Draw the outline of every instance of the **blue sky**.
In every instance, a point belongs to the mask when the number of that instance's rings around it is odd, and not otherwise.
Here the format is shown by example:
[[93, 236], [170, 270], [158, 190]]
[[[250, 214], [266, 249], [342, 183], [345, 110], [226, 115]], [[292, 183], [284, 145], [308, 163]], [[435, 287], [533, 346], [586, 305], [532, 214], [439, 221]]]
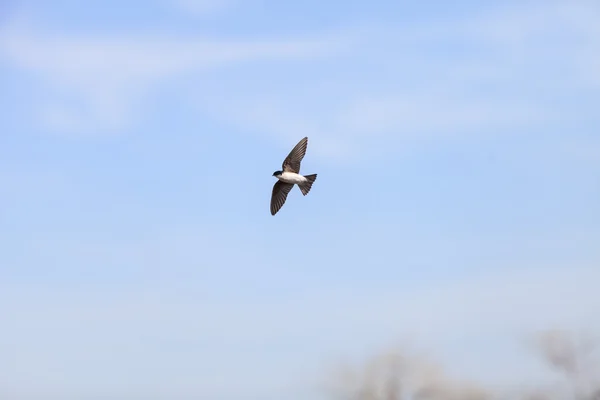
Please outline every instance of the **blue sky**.
[[[0, 393], [11, 399], [192, 399], [318, 399], [329, 366], [341, 357], [357, 357], [403, 339], [428, 350], [458, 374], [496, 382], [512, 382], [539, 375], [539, 366], [530, 360], [520, 340], [546, 327], [597, 331], [600, 306], [596, 283], [600, 277], [600, 113], [600, 6], [594, 1], [369, 1], [296, 2], [220, 0], [91, 1], [4, 1], [0, 7], [0, 322]], [[309, 196], [294, 190], [278, 216], [268, 214], [272, 175], [295, 144], [306, 135], [310, 145], [301, 172], [320, 174]]]

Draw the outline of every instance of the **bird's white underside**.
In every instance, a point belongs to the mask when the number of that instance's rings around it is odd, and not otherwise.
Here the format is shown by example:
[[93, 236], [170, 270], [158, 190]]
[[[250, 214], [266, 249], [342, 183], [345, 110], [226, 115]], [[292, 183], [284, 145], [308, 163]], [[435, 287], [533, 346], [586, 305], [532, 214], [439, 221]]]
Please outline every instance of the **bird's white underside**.
[[302, 175], [290, 172], [284, 172], [280, 175], [276, 177], [283, 182], [289, 183], [296, 184], [302, 183], [307, 181], [307, 179], [303, 176]]

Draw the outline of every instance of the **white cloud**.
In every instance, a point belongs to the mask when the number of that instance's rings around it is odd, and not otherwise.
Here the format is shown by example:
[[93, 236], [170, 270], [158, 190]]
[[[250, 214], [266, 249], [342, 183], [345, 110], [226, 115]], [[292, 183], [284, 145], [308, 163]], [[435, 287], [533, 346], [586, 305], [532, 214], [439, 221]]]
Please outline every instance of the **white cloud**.
[[335, 35], [293, 39], [239, 40], [222, 40], [206, 38], [180, 38], [163, 35], [127, 36], [78, 36], [36, 31], [17, 22], [5, 29], [0, 36], [0, 55], [10, 66], [18, 68], [38, 78], [42, 84], [51, 86], [58, 99], [66, 99], [67, 105], [55, 102], [47, 103], [40, 117], [51, 127], [78, 132], [90, 130], [103, 132], [123, 129], [129, 124], [136, 105], [152, 89], [167, 79], [189, 73], [201, 74], [214, 69], [260, 60], [297, 59], [325, 56], [339, 49], [342, 44]]
[[[550, 113], [539, 104], [532, 104], [525, 101], [503, 101], [466, 98], [443, 90], [429, 92], [424, 91], [391, 96], [363, 97], [357, 94], [349, 99], [339, 100], [339, 105], [318, 103], [303, 108], [299, 102], [282, 98], [278, 100], [255, 98], [246, 102], [238, 98], [226, 99], [227, 107], [214, 101], [210, 105], [208, 100], [201, 101], [200, 109], [221, 119], [251, 130], [255, 133], [274, 137], [286, 145], [298, 138], [306, 135], [319, 138], [313, 142], [312, 149], [317, 156], [348, 161], [358, 156], [362, 151], [376, 150], [383, 153], [392, 149], [396, 155], [401, 147], [408, 152], [413, 144], [434, 139], [450, 139], [467, 134], [480, 133], [491, 129], [490, 135], [501, 129], [510, 130], [550, 122], [560, 118], [571, 117], [564, 113], [559, 117]], [[382, 142], [390, 145], [386, 150], [381, 147]]]
[[599, 100], [600, 94], [596, 85], [598, 73], [591, 68], [600, 50], [600, 34], [596, 22], [600, 7], [593, 2], [549, 3], [542, 6], [520, 5], [461, 20], [455, 19], [389, 29], [383, 28], [361, 30], [362, 39], [351, 60], [338, 64], [339, 74], [328, 74], [327, 78], [308, 82], [293, 93], [275, 88], [244, 97], [234, 90], [221, 95], [221, 104], [209, 95], [198, 100], [200, 109], [229, 123], [278, 138], [287, 143], [306, 134], [317, 138], [312, 145], [316, 155], [346, 159], [374, 151], [380, 153], [393, 149], [394, 153], [431, 140], [467, 138], [477, 135], [517, 135], [566, 122], [574, 123], [590, 117], [589, 96]]
[[[600, 32], [596, 23], [600, 8], [595, 2], [558, 2], [539, 5], [513, 5], [481, 15], [401, 26], [348, 30], [344, 33], [286, 40], [241, 41], [157, 36], [113, 36], [79, 37], [13, 27], [0, 35], [0, 56], [12, 65], [27, 71], [54, 88], [56, 101], [45, 102], [40, 118], [51, 128], [79, 133], [87, 131], [116, 132], [136, 122], [136, 113], [155, 88], [169, 80], [181, 77], [202, 77], [205, 72], [246, 65], [250, 62], [290, 59], [315, 61], [309, 65], [319, 70], [304, 73], [302, 67], [290, 66], [287, 79], [270, 79], [282, 73], [277, 66], [267, 66], [259, 71], [236, 70], [236, 79], [211, 75], [210, 81], [196, 82], [191, 97], [204, 117], [213, 117], [223, 123], [280, 139], [286, 144], [304, 135], [316, 137], [313, 148], [316, 155], [346, 159], [371, 151], [406, 148], [424, 141], [519, 131], [582, 119], [580, 103], [563, 106], [568, 95], [585, 102], [585, 96], [572, 94], [582, 91], [598, 99], [598, 54], [600, 50]], [[182, 1], [198, 8], [224, 6], [225, 1]]]

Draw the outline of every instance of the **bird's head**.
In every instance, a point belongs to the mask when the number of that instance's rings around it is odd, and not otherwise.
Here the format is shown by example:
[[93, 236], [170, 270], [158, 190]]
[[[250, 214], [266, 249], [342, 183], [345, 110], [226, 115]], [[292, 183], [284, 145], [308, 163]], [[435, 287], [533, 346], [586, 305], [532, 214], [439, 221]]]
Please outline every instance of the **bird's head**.
[[282, 174], [282, 171], [275, 171], [272, 176], [278, 176]]

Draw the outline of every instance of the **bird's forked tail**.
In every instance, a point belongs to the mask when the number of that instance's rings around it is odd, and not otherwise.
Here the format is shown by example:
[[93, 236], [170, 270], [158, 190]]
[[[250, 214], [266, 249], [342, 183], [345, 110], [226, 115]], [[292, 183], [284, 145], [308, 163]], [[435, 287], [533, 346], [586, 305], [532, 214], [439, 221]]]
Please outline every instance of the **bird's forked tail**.
[[306, 196], [309, 192], [311, 189], [312, 185], [315, 181], [317, 177], [317, 174], [311, 174], [313, 175], [309, 175], [303, 176], [308, 180], [298, 185], [303, 195]]

